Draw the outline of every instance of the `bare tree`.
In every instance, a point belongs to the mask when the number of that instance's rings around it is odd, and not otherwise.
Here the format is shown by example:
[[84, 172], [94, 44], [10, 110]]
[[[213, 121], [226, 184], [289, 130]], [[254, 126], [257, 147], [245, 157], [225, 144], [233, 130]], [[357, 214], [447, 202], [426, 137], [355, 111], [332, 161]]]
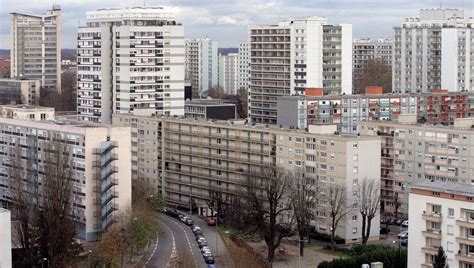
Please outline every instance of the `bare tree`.
[[315, 180], [311, 178], [305, 178], [302, 176], [296, 175], [293, 181], [291, 196], [292, 200], [291, 204], [293, 210], [296, 227], [299, 237], [299, 241], [298, 241], [300, 252], [300, 256], [304, 256], [304, 238], [308, 236], [310, 221], [314, 215], [313, 211], [315, 200]]
[[74, 243], [75, 227], [72, 217], [75, 215], [73, 207], [74, 202], [72, 173], [73, 171], [72, 151], [65, 140], [51, 139], [47, 144], [43, 150], [43, 164], [44, 172], [41, 181], [41, 207], [40, 211], [39, 224], [41, 235], [41, 249], [42, 255], [48, 259], [50, 265], [64, 267], [75, 253]]
[[33, 267], [36, 263], [35, 244], [38, 237], [35, 226], [37, 213], [36, 212], [34, 201], [28, 190], [29, 179], [25, 173], [26, 169], [22, 163], [22, 153], [18, 138], [15, 143], [15, 148], [10, 152], [11, 160], [11, 166], [9, 171], [11, 196], [12, 200], [13, 230], [15, 241], [21, 249], [21, 260], [18, 262], [27, 267]]
[[292, 174], [283, 168], [276, 167], [266, 167], [259, 170], [250, 171], [244, 176], [243, 189], [243, 196], [246, 201], [246, 213], [252, 221], [261, 237], [265, 240], [268, 250], [267, 260], [272, 263], [275, 256], [275, 251], [280, 245], [282, 238], [287, 237], [292, 235], [292, 230], [293, 218], [290, 214], [291, 206], [290, 189], [291, 179], [293, 178]]
[[347, 205], [347, 198], [346, 187], [341, 184], [334, 184], [329, 187], [329, 213], [331, 221], [331, 249], [334, 250], [335, 246], [335, 242], [334, 240], [336, 231], [338, 227], [340, 222], [350, 211]]
[[370, 235], [371, 225], [374, 218], [380, 211], [380, 190], [379, 183], [373, 179], [369, 179], [365, 178], [358, 186], [357, 195], [357, 199], [359, 211], [362, 217], [362, 244], [366, 244]]
[[391, 92], [392, 82], [392, 73], [391, 66], [386, 64], [383, 60], [379, 59], [369, 59], [365, 65], [361, 68], [354, 70], [354, 72], [359, 73], [360, 79], [354, 81], [355, 83], [354, 93], [358, 94], [363, 93], [366, 86], [382, 86], [384, 93]]

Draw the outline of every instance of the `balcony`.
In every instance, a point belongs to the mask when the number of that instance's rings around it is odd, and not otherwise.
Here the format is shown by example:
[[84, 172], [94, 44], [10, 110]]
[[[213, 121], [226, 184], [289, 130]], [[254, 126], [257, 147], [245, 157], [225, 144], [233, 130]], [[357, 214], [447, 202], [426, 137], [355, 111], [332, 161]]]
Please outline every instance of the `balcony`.
[[422, 247], [422, 252], [426, 254], [435, 255], [439, 252], [438, 251], [439, 246], [437, 245], [430, 245], [432, 246]]
[[424, 231], [422, 231], [423, 236], [430, 238], [437, 239], [442, 239], [441, 230], [437, 229], [431, 229], [431, 228]]
[[474, 253], [459, 253], [461, 254], [456, 254], [455, 259], [461, 262], [472, 264], [474, 264]]
[[440, 223], [442, 222], [442, 215], [440, 213], [432, 212], [431, 213], [429, 212], [423, 211], [422, 217], [424, 221], [425, 220], [433, 222]]
[[472, 246], [474, 246], [474, 237], [470, 236], [464, 237], [456, 237], [456, 242], [460, 243], [461, 244]]
[[469, 219], [461, 218], [460, 220], [456, 220], [457, 225], [461, 226], [462, 227], [474, 229], [474, 221], [473, 219]]

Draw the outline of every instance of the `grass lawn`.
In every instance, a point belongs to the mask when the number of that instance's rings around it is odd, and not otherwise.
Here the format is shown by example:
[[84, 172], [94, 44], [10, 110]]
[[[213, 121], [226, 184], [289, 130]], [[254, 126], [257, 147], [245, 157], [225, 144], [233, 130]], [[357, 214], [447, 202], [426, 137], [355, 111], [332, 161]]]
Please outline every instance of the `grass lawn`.
[[324, 249], [322, 247], [319, 251], [326, 254], [336, 256], [342, 258], [346, 258], [350, 256], [345, 253], [340, 251], [333, 250], [335, 251], [328, 249]]

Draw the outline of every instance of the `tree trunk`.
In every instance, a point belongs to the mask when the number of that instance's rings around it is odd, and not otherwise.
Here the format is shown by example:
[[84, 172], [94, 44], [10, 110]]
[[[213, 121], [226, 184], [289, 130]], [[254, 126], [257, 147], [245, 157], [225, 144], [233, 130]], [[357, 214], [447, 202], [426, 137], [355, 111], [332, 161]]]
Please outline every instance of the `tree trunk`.
[[371, 222], [373, 218], [368, 217], [367, 219], [366, 234], [364, 238], [363, 244], [366, 244], [370, 235], [371, 226]]
[[268, 246], [268, 250], [267, 259], [271, 265], [272, 266], [273, 266], [273, 262], [275, 255], [275, 251], [276, 249], [272, 246]]
[[366, 242], [365, 236], [366, 222], [366, 216], [364, 215], [362, 215], [362, 231], [361, 229], [362, 233], [361, 231], [362, 235], [362, 244], [366, 244], [367, 240]]
[[335, 228], [333, 227], [331, 231], [331, 250], [335, 250], [335, 243], [334, 239], [335, 235]]
[[300, 252], [300, 256], [304, 256], [304, 243], [303, 238], [304, 238], [302, 234], [300, 234], [298, 243], [299, 245]]

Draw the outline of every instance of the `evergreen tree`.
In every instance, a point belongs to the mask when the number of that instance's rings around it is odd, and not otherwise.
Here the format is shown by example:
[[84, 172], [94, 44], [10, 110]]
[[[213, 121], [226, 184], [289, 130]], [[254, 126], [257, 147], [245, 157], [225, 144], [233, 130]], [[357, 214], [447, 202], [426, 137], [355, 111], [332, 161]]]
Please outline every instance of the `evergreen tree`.
[[447, 258], [444, 249], [440, 246], [438, 250], [438, 254], [436, 255], [433, 263], [433, 267], [436, 268], [445, 268], [449, 266], [446, 264], [446, 260]]

